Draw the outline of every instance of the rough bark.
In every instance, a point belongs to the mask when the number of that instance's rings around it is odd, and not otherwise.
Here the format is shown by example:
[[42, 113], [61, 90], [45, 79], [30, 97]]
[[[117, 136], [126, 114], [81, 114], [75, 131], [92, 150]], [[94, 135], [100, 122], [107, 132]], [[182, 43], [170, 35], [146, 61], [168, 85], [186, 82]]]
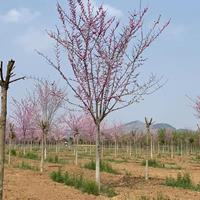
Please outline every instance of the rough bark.
[[0, 199], [2, 200], [3, 198], [3, 186], [4, 174], [4, 170], [5, 152], [5, 137], [6, 125], [7, 107], [7, 89], [3, 88], [1, 88], [1, 108], [0, 125]]

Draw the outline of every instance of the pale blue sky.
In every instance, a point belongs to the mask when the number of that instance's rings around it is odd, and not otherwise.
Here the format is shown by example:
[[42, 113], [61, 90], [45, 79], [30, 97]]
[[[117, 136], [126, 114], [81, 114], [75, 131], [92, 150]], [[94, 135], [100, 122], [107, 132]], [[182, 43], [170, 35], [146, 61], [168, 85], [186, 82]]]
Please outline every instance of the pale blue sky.
[[[164, 22], [171, 18], [171, 24], [161, 36], [149, 49], [146, 53], [148, 59], [143, 68], [148, 73], [153, 72], [159, 75], [163, 75], [168, 81], [164, 87], [152, 95], [145, 98], [143, 102], [133, 105], [128, 108], [112, 114], [110, 117], [111, 120], [126, 122], [137, 120], [143, 121], [144, 116], [151, 117], [157, 122], [164, 122], [169, 123], [177, 128], [191, 128], [196, 129], [196, 124], [198, 120], [194, 117], [194, 112], [186, 95], [193, 97], [200, 95], [200, 77], [199, 79], [200, 71], [199, 57], [200, 51], [200, 0], [175, 0], [162, 1], [156, 0], [143, 0], [142, 4], [150, 8], [148, 17], [145, 24], [149, 26], [152, 19], [154, 19], [160, 14], [162, 14]], [[49, 66], [35, 53], [34, 49], [38, 49], [48, 55], [51, 55], [52, 46], [51, 42], [45, 32], [45, 29], [52, 29], [57, 22], [56, 1], [51, 0], [0, 0], [0, 60], [6, 61], [12, 57], [16, 62], [16, 73], [20, 75], [26, 74], [38, 77], [37, 76], [54, 79], [58, 79], [59, 77], [56, 72]], [[139, 4], [139, 0], [104, 0], [106, 7], [110, 13], [117, 15], [122, 21], [126, 21], [127, 12], [138, 8]], [[10, 94], [18, 98], [25, 96], [27, 90], [32, 84], [28, 81], [23, 81], [11, 87]], [[64, 7], [67, 5], [65, 0], [60, 1]], [[103, 1], [93, 0], [97, 5]]]

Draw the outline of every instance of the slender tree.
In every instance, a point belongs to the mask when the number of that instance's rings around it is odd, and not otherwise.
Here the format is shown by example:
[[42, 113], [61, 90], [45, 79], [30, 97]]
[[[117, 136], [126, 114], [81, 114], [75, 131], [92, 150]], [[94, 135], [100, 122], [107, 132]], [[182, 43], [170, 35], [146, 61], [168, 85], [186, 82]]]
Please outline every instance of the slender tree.
[[42, 132], [41, 139], [41, 154], [40, 171], [43, 172], [43, 164], [46, 157], [47, 152], [46, 148], [47, 138], [49, 132], [51, 128], [56, 115], [58, 111], [64, 103], [65, 95], [65, 91], [57, 87], [58, 86], [54, 83], [50, 83], [48, 80], [42, 81], [41, 80], [36, 83], [35, 88], [34, 94], [32, 100], [33, 103], [34, 101], [34, 105], [37, 105], [37, 110], [36, 115], [37, 123]]
[[15, 80], [14, 75], [15, 77], [14, 68], [15, 61], [14, 60], [10, 60], [7, 65], [6, 73], [4, 77], [3, 70], [3, 63], [1, 60], [0, 65], [0, 78], [1, 96], [1, 103], [0, 122], [0, 200], [4, 199], [3, 198], [3, 187], [4, 173], [4, 169], [5, 151], [5, 134], [6, 128], [7, 110], [7, 101], [8, 89], [11, 83], [13, 83], [17, 81], [26, 78], [24, 77], [16, 78]]
[[11, 160], [11, 152], [13, 139], [15, 138], [14, 124], [13, 123], [9, 123], [8, 138], [8, 163], [10, 166]]
[[146, 152], [147, 156], [146, 154], [146, 159], [145, 174], [145, 180], [148, 180], [149, 178], [148, 166], [149, 154], [149, 138], [150, 140], [150, 144], [151, 142], [150, 146], [152, 145], [152, 141], [151, 143], [152, 139], [150, 129], [150, 128], [152, 124], [152, 117], [148, 122], [148, 120], [145, 116], [145, 123], [147, 134], [146, 133], [147, 138], [146, 136], [147, 140], [147, 142], [146, 146], [147, 144]]
[[22, 138], [23, 146], [23, 153], [25, 156], [25, 146], [27, 139], [28, 134], [32, 134], [35, 126], [35, 119], [36, 105], [29, 99], [31, 98], [25, 98], [18, 101], [17, 100], [13, 98], [13, 108], [11, 117], [14, 121], [16, 126], [17, 132], [20, 138]]
[[[86, 1], [80, 0], [68, 0], [69, 12], [65, 11], [60, 4], [56, 5], [61, 23], [61, 27], [57, 26], [57, 32], [49, 32], [49, 36], [56, 42], [56, 63], [46, 56], [39, 52], [60, 74], [74, 93], [79, 102], [73, 100], [71, 103], [75, 104], [90, 113], [96, 126], [96, 181], [100, 191], [100, 156], [101, 150], [100, 146], [101, 130], [101, 124], [105, 117], [112, 112], [126, 107], [143, 99], [144, 95], [150, 94], [160, 87], [160, 81], [155, 75], [151, 75], [146, 82], [140, 82], [139, 69], [143, 64], [146, 59], [142, 57], [143, 53], [151, 44], [163, 31], [169, 23], [168, 21], [164, 26], [159, 27], [160, 21], [160, 17], [155, 21], [149, 31], [145, 32], [144, 23], [144, 19], [149, 9], [140, 10], [129, 15], [128, 24], [122, 27], [119, 21], [114, 17], [109, 17], [108, 13], [102, 5], [96, 9], [91, 5], [91, 0]], [[66, 71], [62, 68], [61, 57], [61, 47], [66, 50], [66, 54], [72, 70]], [[65, 72], [69, 72], [67, 75]]]

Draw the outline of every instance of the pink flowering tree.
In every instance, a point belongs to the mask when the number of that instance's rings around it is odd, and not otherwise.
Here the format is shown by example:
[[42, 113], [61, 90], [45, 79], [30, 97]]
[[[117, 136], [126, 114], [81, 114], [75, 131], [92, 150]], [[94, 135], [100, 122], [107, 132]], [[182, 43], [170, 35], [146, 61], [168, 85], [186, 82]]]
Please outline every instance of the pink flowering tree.
[[56, 120], [55, 123], [53, 123], [50, 134], [50, 136], [53, 141], [55, 141], [56, 147], [56, 153], [58, 153], [59, 147], [58, 149], [59, 145], [58, 144], [60, 143], [58, 142], [64, 141], [66, 139], [68, 130], [67, 129], [66, 125], [62, 123], [60, 123], [60, 120]]
[[30, 99], [31, 98], [20, 99], [22, 100], [18, 101], [17, 100], [13, 98], [12, 101], [13, 106], [11, 118], [12, 118], [16, 126], [17, 133], [19, 138], [21, 138], [23, 143], [23, 153], [25, 156], [25, 145], [28, 138], [28, 135], [33, 133], [31, 133], [35, 127], [35, 115], [36, 107]]
[[95, 135], [96, 127], [94, 122], [92, 118], [91, 119], [91, 115], [87, 114], [86, 113], [83, 117], [83, 121], [82, 125], [83, 123], [82, 132], [82, 137], [87, 141], [89, 141], [89, 150], [91, 156], [92, 154], [92, 144], [95, 140]]
[[36, 106], [37, 104], [36, 118], [38, 126], [40, 129], [42, 133], [41, 138], [41, 150], [42, 148], [41, 156], [40, 171], [43, 172], [43, 167], [44, 159], [46, 159], [47, 155], [47, 149], [46, 151], [47, 143], [47, 137], [50, 130], [55, 119], [56, 115], [58, 111], [64, 103], [65, 99], [65, 91], [59, 88], [58, 87], [55, 83], [51, 83], [47, 80], [43, 81], [39, 80], [35, 85], [35, 90], [33, 95], [32, 96], [32, 103], [33, 101]]
[[122, 125], [119, 123], [114, 123], [112, 129], [111, 127], [110, 132], [113, 142], [114, 140], [115, 148], [115, 152], [114, 154], [116, 159], [118, 152], [118, 142], [120, 137], [123, 132]]
[[[126, 25], [122, 25], [115, 17], [109, 17], [107, 10], [101, 5], [96, 10], [91, 4], [91, 0], [86, 1], [80, 0], [68, 0], [68, 11], [65, 11], [61, 5], [57, 3], [57, 9], [61, 24], [55, 32], [49, 32], [49, 36], [56, 42], [56, 62], [39, 52], [59, 73], [66, 82], [68, 86], [73, 92], [78, 101], [72, 101], [72, 103], [87, 111], [93, 119], [96, 126], [96, 181], [100, 191], [100, 154], [101, 150], [100, 145], [101, 130], [100, 129], [102, 121], [112, 112], [126, 107], [142, 100], [144, 96], [152, 93], [160, 87], [160, 81], [155, 75], [151, 75], [146, 82], [140, 81], [140, 68], [144, 63], [143, 53], [155, 40], [163, 31], [170, 22], [160, 26], [160, 17], [153, 22], [152, 26], [148, 29], [144, 24], [144, 19], [148, 12], [148, 8], [134, 12], [130, 14]], [[69, 62], [70, 69], [64, 70], [61, 60], [61, 50], [66, 51], [66, 58]]]
[[75, 165], [78, 165], [78, 149], [80, 134], [82, 133], [83, 125], [84, 124], [83, 121], [84, 118], [83, 115], [79, 115], [71, 112], [70, 111], [68, 115], [64, 115], [61, 119], [61, 122], [65, 124], [66, 124], [66, 127], [67, 125], [69, 132], [70, 130], [71, 135], [73, 138], [74, 147], [75, 161]]

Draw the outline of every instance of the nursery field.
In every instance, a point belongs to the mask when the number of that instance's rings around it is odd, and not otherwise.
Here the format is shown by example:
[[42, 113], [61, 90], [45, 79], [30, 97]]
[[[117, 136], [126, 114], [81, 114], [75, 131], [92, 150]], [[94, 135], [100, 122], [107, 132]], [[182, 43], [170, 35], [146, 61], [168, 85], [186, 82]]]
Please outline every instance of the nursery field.
[[[197, 184], [200, 183], [200, 158], [197, 152], [193, 152], [189, 155], [182, 155], [175, 154], [173, 159], [168, 152], [156, 154], [155, 152], [153, 159], [149, 160], [149, 179], [145, 180], [144, 176], [145, 168], [144, 163], [145, 159], [144, 154], [127, 153], [126, 149], [119, 149], [116, 158], [114, 155], [114, 149], [105, 147], [102, 156], [102, 161], [103, 165], [101, 175], [101, 185], [110, 188], [100, 194], [96, 194], [94, 185], [88, 184], [87, 188], [82, 187], [77, 177], [82, 177], [81, 180], [95, 181], [95, 170], [90, 169], [95, 162], [91, 161], [95, 159], [94, 145], [92, 151], [89, 146], [78, 145], [78, 153], [77, 166], [75, 162], [74, 148], [69, 149], [63, 146], [56, 152], [54, 146], [48, 149], [43, 173], [39, 172], [40, 162], [40, 150], [37, 146], [30, 151], [27, 147], [25, 155], [20, 147], [16, 147], [12, 152], [10, 165], [6, 164], [5, 169], [5, 175], [4, 200], [11, 200], [73, 200], [77, 199], [82, 200], [93, 200], [97, 199], [102, 200], [106, 199], [121, 200], [149, 200], [153, 199], [158, 200], [171, 200], [175, 199], [196, 200], [200, 200], [200, 186]], [[62, 181], [62, 175], [67, 172], [68, 181]], [[70, 175], [76, 178], [75, 184], [69, 181]], [[6, 161], [9, 158], [6, 155]]]

